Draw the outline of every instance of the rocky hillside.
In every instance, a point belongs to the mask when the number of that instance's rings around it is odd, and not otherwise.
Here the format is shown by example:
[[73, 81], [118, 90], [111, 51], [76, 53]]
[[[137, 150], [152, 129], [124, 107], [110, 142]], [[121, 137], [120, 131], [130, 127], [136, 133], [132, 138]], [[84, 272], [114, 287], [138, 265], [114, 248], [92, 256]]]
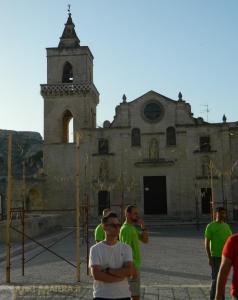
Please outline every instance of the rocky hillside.
[[13, 176], [22, 176], [22, 170], [23, 162], [25, 162], [26, 168], [26, 175], [31, 175], [35, 174], [38, 170], [42, 168], [43, 162], [43, 154], [42, 150], [43, 146], [43, 142], [42, 138], [40, 134], [36, 132], [2, 130], [0, 130], [0, 177], [5, 177], [7, 174], [8, 147], [8, 141], [9, 133], [12, 133], [13, 138], [12, 155], [12, 170]]

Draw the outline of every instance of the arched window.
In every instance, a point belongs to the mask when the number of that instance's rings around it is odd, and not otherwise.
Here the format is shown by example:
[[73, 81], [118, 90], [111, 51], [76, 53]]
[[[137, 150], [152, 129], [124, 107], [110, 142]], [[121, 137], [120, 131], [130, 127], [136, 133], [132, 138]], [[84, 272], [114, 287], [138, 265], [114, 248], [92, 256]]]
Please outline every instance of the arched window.
[[68, 110], [66, 110], [63, 116], [63, 143], [70, 143], [74, 142], [74, 138], [73, 121], [73, 117], [72, 113]]
[[98, 153], [101, 154], [108, 154], [109, 152], [109, 147], [108, 140], [103, 138], [101, 139], [99, 139], [98, 146]]
[[141, 146], [141, 138], [140, 129], [138, 128], [133, 128], [131, 134], [131, 145], [134, 146]]
[[73, 70], [72, 65], [68, 62], [67, 61], [64, 65], [63, 69], [62, 82], [65, 83], [72, 83], [73, 81]]
[[173, 127], [168, 127], [166, 131], [166, 135], [167, 145], [169, 146], [176, 145], [176, 135], [175, 128]]

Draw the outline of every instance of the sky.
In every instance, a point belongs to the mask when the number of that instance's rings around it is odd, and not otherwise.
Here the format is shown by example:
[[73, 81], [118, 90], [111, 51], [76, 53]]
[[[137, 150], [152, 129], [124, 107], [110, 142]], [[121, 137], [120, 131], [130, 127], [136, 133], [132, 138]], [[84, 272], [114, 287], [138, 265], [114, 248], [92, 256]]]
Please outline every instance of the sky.
[[46, 47], [58, 47], [59, 38], [62, 34], [67, 17], [67, 5], [71, 4], [71, 12], [76, 31], [82, 46], [88, 46], [94, 56], [94, 83], [100, 93], [100, 102], [97, 108], [97, 123], [100, 127], [105, 120], [112, 121], [115, 114], [115, 107], [121, 102], [122, 96], [125, 93], [129, 102], [152, 90], [177, 101], [179, 90], [183, 95], [183, 99], [189, 102], [195, 117], [201, 116], [210, 122], [221, 122], [224, 113], [228, 122], [238, 121], [238, 11], [238, 0], [83, 0], [0, 0], [1, 6], [0, 14], [1, 32], [0, 63], [0, 129], [23, 131], [37, 131], [43, 135], [43, 99], [40, 94], [40, 84], [46, 84]]

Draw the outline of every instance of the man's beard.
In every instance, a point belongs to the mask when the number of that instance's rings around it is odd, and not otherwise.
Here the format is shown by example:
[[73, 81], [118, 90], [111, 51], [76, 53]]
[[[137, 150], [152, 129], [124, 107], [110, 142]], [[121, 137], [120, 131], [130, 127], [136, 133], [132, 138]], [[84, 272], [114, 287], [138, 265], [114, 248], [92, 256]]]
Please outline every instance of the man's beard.
[[137, 223], [139, 218], [133, 218], [132, 221], [133, 223]]

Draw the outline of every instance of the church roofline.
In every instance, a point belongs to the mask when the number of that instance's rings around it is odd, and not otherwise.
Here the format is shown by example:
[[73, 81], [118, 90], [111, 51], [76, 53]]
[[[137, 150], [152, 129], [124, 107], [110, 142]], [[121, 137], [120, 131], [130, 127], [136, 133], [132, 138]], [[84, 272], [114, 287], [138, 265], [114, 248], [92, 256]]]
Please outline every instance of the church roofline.
[[[197, 124], [199, 123], [191, 124], [175, 124], [176, 127], [220, 127], [227, 126], [228, 128], [228, 130], [238, 129], [238, 123], [237, 125], [236, 122], [232, 122], [226, 123], [222, 122], [218, 123], [219, 122], [214, 123], [204, 122], [205, 123]], [[236, 125], [237, 127], [234, 127], [235, 123]], [[195, 120], [198, 118], [194, 118]]]
[[150, 94], [155, 94], [157, 96], [163, 97], [164, 99], [172, 102], [178, 102], [178, 100], [174, 100], [163, 95], [159, 93], [154, 91], [155, 90], [151, 90], [145, 93], [141, 96], [127, 103], [129, 103], [129, 104], [139, 100], [144, 97]]

